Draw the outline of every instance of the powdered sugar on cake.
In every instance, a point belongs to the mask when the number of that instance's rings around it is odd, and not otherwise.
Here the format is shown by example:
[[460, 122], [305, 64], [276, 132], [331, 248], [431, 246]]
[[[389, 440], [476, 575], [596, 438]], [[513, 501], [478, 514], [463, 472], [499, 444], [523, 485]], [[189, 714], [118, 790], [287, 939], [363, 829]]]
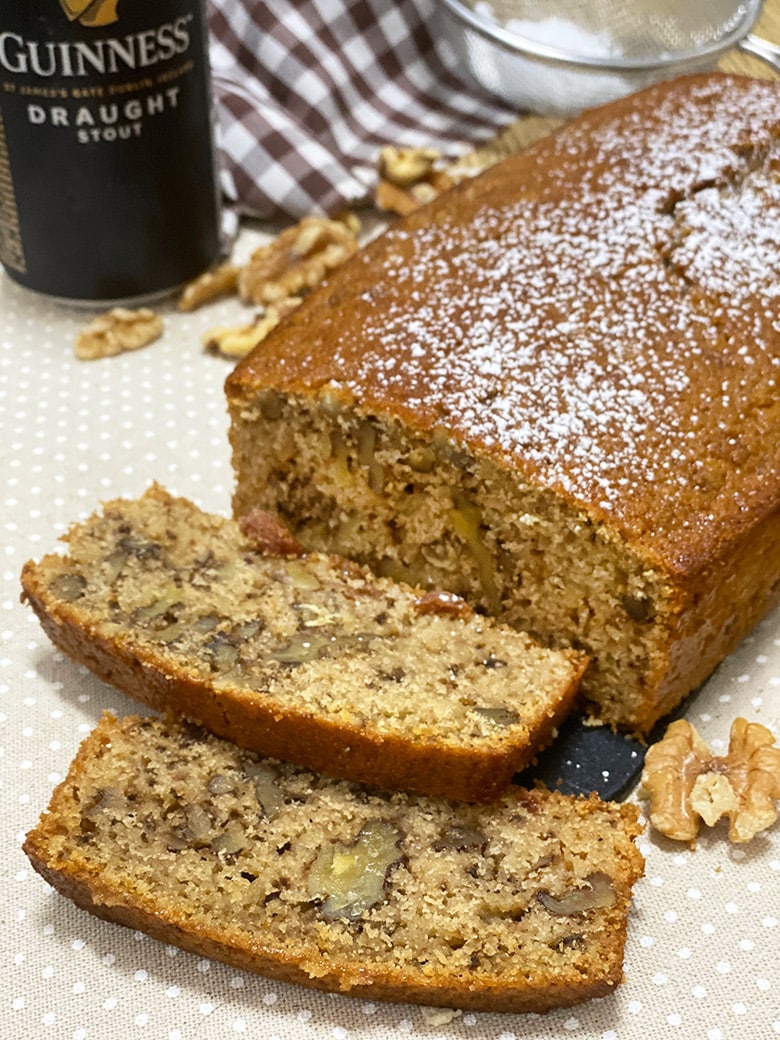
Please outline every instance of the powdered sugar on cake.
[[[332, 364], [333, 376], [369, 409], [382, 402], [433, 427], [445, 427], [461, 443], [478, 443], [496, 458], [523, 465], [530, 476], [623, 519], [634, 528], [663, 526], [677, 492], [699, 497], [703, 524], [716, 511], [744, 507], [731, 496], [729, 472], [736, 466], [776, 467], [777, 441], [756, 445], [757, 427], [748, 421], [758, 407], [777, 415], [776, 375], [780, 349], [780, 124], [776, 92], [757, 82], [748, 95], [723, 92], [714, 119], [709, 106], [677, 108], [673, 96], [661, 103], [650, 127], [639, 132], [630, 106], [618, 118], [562, 133], [536, 151], [538, 163], [517, 163], [467, 186], [460, 211], [436, 210], [391, 230], [381, 253], [383, 268], [372, 273], [384, 286], [376, 308], [369, 290], [359, 299], [360, 321], [347, 324]], [[643, 518], [631, 515], [630, 492], [632, 484], [658, 486], [659, 512]], [[723, 88], [705, 80], [699, 90], [705, 99]], [[505, 190], [509, 173], [518, 178], [514, 194]], [[692, 379], [691, 356], [701, 359]], [[370, 248], [365, 263], [377, 263]]]

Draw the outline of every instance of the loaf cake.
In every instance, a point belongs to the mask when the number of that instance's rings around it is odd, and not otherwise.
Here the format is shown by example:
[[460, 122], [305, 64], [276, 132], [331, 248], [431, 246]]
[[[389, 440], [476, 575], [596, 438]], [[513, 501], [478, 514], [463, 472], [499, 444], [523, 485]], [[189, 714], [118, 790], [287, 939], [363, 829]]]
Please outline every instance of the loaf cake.
[[636, 807], [517, 787], [490, 806], [396, 793], [325, 778], [242, 749], [186, 722], [135, 717], [119, 719], [107, 714], [84, 742], [68, 774], [23, 846], [34, 867], [50, 884], [88, 911], [196, 953], [274, 978], [361, 997], [495, 1011], [541, 1011], [608, 994], [620, 982], [631, 888], [643, 872], [643, 860], [633, 841], [640, 831]]
[[462, 184], [393, 226], [333, 275], [227, 378], [237, 514], [259, 505], [283, 520], [306, 546], [355, 558], [380, 573], [424, 587], [445, 588], [551, 645], [583, 648], [593, 659], [582, 685], [588, 711], [615, 727], [644, 734], [701, 682], [780, 597], [780, 396], [776, 385], [780, 338], [780, 83], [708, 73], [667, 82], [583, 115], [546, 139]]
[[551, 738], [571, 705], [588, 658], [578, 652], [544, 649], [525, 635], [476, 614], [454, 595], [423, 592], [374, 576], [349, 561], [317, 554], [294, 555], [301, 548], [257, 512], [238, 522], [210, 514], [154, 485], [138, 500], [115, 500], [66, 535], [67, 554], [52, 554], [23, 568], [23, 592], [54, 644], [129, 695], [161, 710], [174, 710], [243, 745], [343, 778], [471, 800], [488, 800], [497, 795]]

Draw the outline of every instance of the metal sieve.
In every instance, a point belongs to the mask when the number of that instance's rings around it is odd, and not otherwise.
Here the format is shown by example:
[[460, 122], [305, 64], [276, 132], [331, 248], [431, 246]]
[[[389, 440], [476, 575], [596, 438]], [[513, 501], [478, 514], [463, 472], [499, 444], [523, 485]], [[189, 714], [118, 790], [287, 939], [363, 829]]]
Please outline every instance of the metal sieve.
[[490, 92], [518, 108], [546, 114], [571, 115], [584, 108], [617, 98], [658, 80], [680, 74], [711, 68], [726, 51], [735, 48], [754, 55], [780, 71], [780, 47], [751, 34], [764, 0], [696, 0], [690, 4], [675, 0], [557, 0], [435, 0], [441, 38], [452, 49], [457, 68], [464, 68], [475, 81]]

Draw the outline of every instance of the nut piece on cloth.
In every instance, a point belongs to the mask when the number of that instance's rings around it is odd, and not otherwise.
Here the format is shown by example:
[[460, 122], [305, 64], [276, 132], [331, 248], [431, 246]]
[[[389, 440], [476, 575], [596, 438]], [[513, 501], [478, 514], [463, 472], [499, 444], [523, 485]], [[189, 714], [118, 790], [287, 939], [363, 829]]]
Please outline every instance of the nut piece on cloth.
[[163, 334], [163, 319], [148, 308], [133, 310], [122, 307], [115, 307], [106, 313], [98, 316], [82, 329], [76, 339], [74, 348], [76, 357], [82, 360], [92, 360], [119, 354], [125, 351], [138, 349], [152, 343]]
[[296, 296], [279, 299], [275, 304], [270, 304], [250, 322], [239, 326], [220, 326], [211, 329], [204, 334], [202, 341], [206, 352], [230, 358], [240, 358], [245, 356], [267, 337], [268, 333], [281, 321], [281, 319], [301, 302], [301, 298]]
[[776, 799], [780, 798], [780, 750], [771, 731], [762, 725], [738, 717], [732, 724], [728, 753], [724, 756], [715, 756], [690, 723], [681, 719], [671, 724], [662, 740], [649, 748], [646, 755], [642, 783], [650, 798], [650, 822], [653, 827], [669, 838], [695, 844], [701, 821], [710, 827], [724, 816], [729, 818], [729, 840], [742, 844], [772, 825], [777, 818]]
[[348, 221], [315, 217], [306, 217], [296, 224], [282, 231], [272, 242], [257, 249], [239, 275], [239, 293], [245, 302], [268, 305], [309, 290], [319, 284], [328, 272], [338, 266], [355, 253], [358, 247], [355, 226]]
[[378, 182], [375, 194], [375, 202], [379, 209], [404, 215], [433, 199], [441, 192], [455, 183], [455, 179], [437, 165], [441, 157], [438, 150], [430, 148], [400, 148], [388, 146], [381, 149], [378, 162]]
[[233, 294], [237, 292], [240, 267], [230, 262], [226, 262], [204, 272], [185, 286], [177, 303], [178, 310], [185, 312], [192, 311], [220, 296]]
[[402, 140], [412, 147], [432, 146], [453, 159], [468, 145], [486, 141], [517, 118], [516, 109], [493, 98], [483, 90], [464, 85], [456, 57], [434, 33], [432, 0], [332, 0], [318, 4], [287, 0], [209, 0], [210, 57], [217, 116], [223, 192], [239, 212], [267, 219], [334, 213], [370, 199], [376, 181], [375, 158], [380, 146]]
[[237, 326], [216, 327], [207, 331], [202, 340], [207, 352], [238, 359], [253, 350], [283, 318], [301, 302], [303, 295], [318, 285], [330, 272], [357, 252], [360, 220], [348, 211], [338, 218], [308, 217], [285, 229], [269, 243], [258, 247], [243, 266], [227, 263], [199, 277], [186, 288], [178, 304], [179, 310], [192, 310], [219, 295], [237, 291], [243, 303], [260, 305], [261, 311], [250, 321]]

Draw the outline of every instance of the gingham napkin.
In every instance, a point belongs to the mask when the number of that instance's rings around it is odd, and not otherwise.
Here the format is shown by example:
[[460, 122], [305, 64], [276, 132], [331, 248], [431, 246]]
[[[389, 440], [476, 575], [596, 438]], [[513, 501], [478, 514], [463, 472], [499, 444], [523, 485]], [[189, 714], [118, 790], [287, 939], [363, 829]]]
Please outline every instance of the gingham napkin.
[[240, 212], [265, 218], [296, 217], [314, 213], [334, 213], [368, 197], [374, 184], [377, 155], [382, 145], [436, 147], [450, 157], [488, 139], [518, 114], [456, 77], [445, 46], [434, 44], [432, 0], [209, 0], [211, 54], [223, 191]]

